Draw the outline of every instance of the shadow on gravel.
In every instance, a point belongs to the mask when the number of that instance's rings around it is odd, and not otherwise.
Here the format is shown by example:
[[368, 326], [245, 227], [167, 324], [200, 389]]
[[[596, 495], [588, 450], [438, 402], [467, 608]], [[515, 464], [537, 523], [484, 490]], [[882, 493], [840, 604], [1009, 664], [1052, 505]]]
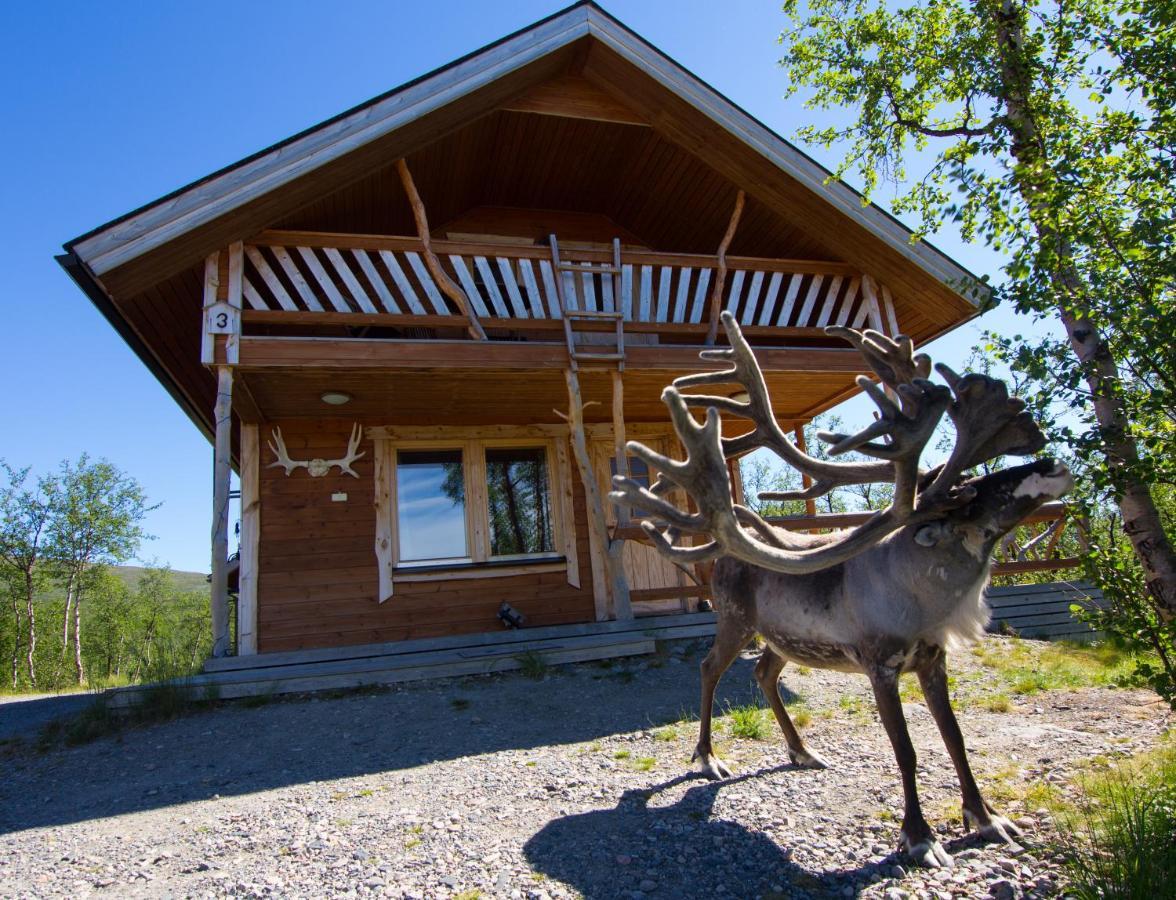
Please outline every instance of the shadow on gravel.
[[643, 790], [625, 792], [614, 809], [577, 814], [553, 820], [524, 845], [524, 854], [533, 869], [576, 889], [583, 897], [618, 897], [635, 891], [673, 897], [814, 897], [840, 896], [847, 885], [856, 894], [875, 872], [882, 874], [893, 865], [893, 858], [851, 870], [815, 873], [793, 862], [790, 846], [781, 846], [766, 835], [731, 822], [712, 818], [713, 805], [720, 791], [744, 781], [804, 771], [790, 764], [714, 782], [699, 781], [670, 806], [649, 806], [659, 792], [698, 778], [689, 774]]
[[[495, 752], [588, 742], [613, 734], [637, 731], [697, 716], [699, 681], [696, 656], [682, 664], [663, 659], [664, 667], [631, 671], [627, 663], [608, 668], [588, 663], [556, 670], [538, 682], [517, 674], [439, 681], [385, 692], [250, 703], [233, 702], [164, 723], [132, 728], [83, 746], [36, 752], [32, 749], [0, 750], [0, 834], [161, 808], [219, 796], [241, 795], [299, 784], [406, 770], [426, 763]], [[753, 660], [739, 659], [721, 681], [715, 710], [755, 701], [759, 694], [752, 675]]]

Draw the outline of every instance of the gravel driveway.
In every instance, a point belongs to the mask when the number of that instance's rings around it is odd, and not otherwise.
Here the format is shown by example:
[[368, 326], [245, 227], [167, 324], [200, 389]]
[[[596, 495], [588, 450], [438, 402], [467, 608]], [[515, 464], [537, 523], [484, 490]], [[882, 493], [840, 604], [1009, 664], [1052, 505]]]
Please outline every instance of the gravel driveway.
[[[236, 703], [75, 748], [9, 749], [0, 759], [0, 896], [214, 897], [353, 897], [674, 898], [749, 897], [1050, 896], [1057, 892], [1056, 863], [1034, 839], [1052, 828], [1047, 815], [1006, 798], [1002, 809], [1027, 827], [1027, 851], [1013, 857], [1004, 847], [971, 844], [961, 833], [955, 776], [930, 717], [921, 703], [906, 706], [918, 753], [925, 808], [958, 861], [954, 870], [910, 871], [894, 848], [902, 797], [889, 744], [871, 709], [865, 679], [836, 673], [785, 671], [785, 680], [814, 712], [805, 740], [832, 765], [822, 772], [794, 768], [777, 731], [764, 741], [719, 734], [720, 752], [740, 774], [720, 784], [685, 777], [694, 740], [701, 643], [679, 642], [655, 658], [561, 667], [537, 681], [515, 674], [419, 683], [379, 693], [297, 699], [254, 707]], [[1075, 765], [1100, 752], [1136, 752], [1154, 744], [1170, 717], [1166, 707], [1149, 691], [1092, 690], [1039, 694], [1001, 714], [970, 707], [961, 717], [980, 779], [992, 795], [1041, 780], [1062, 781]], [[720, 685], [719, 709], [756, 697], [750, 658], [738, 661]]]

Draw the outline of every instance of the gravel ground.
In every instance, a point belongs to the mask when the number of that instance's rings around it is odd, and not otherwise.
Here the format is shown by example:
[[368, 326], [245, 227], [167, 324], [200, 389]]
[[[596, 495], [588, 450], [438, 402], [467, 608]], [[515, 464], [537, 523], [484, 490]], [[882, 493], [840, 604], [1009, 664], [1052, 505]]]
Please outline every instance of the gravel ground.
[[[999, 713], [971, 705], [960, 712], [982, 788], [1028, 832], [1024, 853], [973, 842], [961, 833], [955, 777], [930, 716], [920, 703], [907, 703], [925, 807], [958, 864], [935, 872], [913, 869], [894, 850], [902, 801], [895, 765], [862, 677], [786, 668], [785, 681], [813, 713], [805, 740], [832, 765], [826, 772], [791, 767], [779, 732], [756, 742], [718, 733], [719, 751], [739, 774], [719, 784], [688, 777], [702, 642], [677, 642], [656, 658], [562, 667], [535, 681], [517, 674], [419, 683], [386, 692], [297, 699], [252, 707], [235, 703], [74, 748], [11, 747], [0, 754], [0, 896], [253, 897], [553, 898], [1040, 897], [1059, 893], [1059, 867], [1045, 845], [1053, 826], [1046, 813], [1013, 799], [1043, 781], [1064, 784], [1076, 767], [1098, 754], [1134, 753], [1153, 745], [1171, 720], [1167, 707], [1148, 691], [1097, 689], [1036, 694]], [[736, 663], [720, 685], [719, 709], [754, 699], [751, 656]], [[975, 671], [975, 658], [963, 652], [955, 668]]]

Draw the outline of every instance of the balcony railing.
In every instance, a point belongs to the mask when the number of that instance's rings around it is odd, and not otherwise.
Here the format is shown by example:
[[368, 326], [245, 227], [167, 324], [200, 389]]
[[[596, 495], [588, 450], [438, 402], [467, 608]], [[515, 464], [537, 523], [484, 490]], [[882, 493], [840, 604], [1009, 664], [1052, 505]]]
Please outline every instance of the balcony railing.
[[[422, 242], [415, 238], [269, 231], [245, 246], [244, 290], [246, 321], [400, 325], [407, 327], [463, 326], [464, 315], [439, 287], [427, 268]], [[734, 313], [749, 335], [786, 330], [817, 335], [826, 324], [859, 326], [894, 318], [888, 296], [876, 299], [863, 292], [860, 272], [838, 263], [729, 257], [721, 307]], [[622, 250], [619, 286], [611, 275], [591, 271], [562, 273], [568, 309], [621, 313], [627, 330], [689, 335], [706, 333], [717, 264], [715, 257]], [[444, 270], [464, 291], [485, 329], [543, 329], [558, 325], [561, 313], [550, 249], [542, 246], [436, 241], [431, 244]], [[612, 264], [612, 252], [561, 247], [562, 261], [581, 264]]]

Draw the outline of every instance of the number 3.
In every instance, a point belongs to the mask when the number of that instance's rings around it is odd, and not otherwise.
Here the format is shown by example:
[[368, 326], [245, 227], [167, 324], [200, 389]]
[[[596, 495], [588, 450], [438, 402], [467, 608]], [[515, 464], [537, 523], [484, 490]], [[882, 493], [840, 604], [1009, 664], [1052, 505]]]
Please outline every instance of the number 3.
[[222, 329], [227, 327], [228, 323], [228, 317], [226, 312], [218, 312], [215, 317], [215, 326]]

